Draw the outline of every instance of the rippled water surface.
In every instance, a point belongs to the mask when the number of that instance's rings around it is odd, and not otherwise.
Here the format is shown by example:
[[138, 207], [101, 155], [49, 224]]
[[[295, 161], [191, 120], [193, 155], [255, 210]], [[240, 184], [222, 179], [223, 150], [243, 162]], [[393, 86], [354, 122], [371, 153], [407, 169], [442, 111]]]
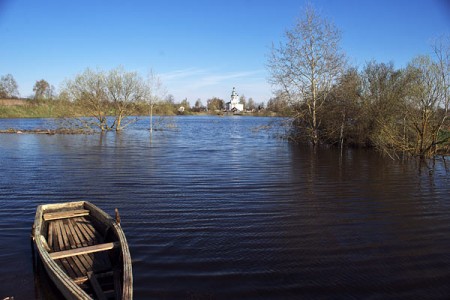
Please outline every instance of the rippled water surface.
[[[346, 151], [341, 159], [338, 151], [322, 149], [314, 153], [307, 147], [296, 146], [275, 138], [266, 131], [255, 130], [274, 119], [239, 117], [178, 117], [172, 120], [177, 126], [169, 131], [148, 132], [148, 119], [141, 121], [121, 134], [89, 135], [46, 135], [16, 134], [0, 136], [0, 266], [0, 299], [14, 295], [16, 300], [50, 297], [52, 292], [43, 287], [44, 278], [33, 271], [32, 254], [29, 237], [36, 207], [40, 204], [80, 200], [90, 200], [110, 214], [118, 206], [133, 259], [135, 299], [371, 299], [450, 298], [450, 159], [427, 163], [392, 161], [370, 151]], [[47, 128], [49, 120], [0, 120], [0, 128]]]

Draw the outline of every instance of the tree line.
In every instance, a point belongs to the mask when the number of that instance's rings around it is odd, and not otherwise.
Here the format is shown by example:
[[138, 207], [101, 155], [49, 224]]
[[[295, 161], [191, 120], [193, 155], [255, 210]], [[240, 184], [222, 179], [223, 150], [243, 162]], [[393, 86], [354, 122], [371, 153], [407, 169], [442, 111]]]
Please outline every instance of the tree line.
[[[8, 74], [0, 76], [0, 99], [17, 99], [21, 96], [18, 90], [18, 85], [15, 79], [12, 74]], [[46, 80], [42, 79], [37, 81], [33, 87], [34, 96], [33, 94], [32, 98], [36, 100], [49, 99], [53, 99], [55, 96], [55, 90], [54, 86], [49, 84]]]
[[[360, 68], [349, 65], [340, 45], [341, 33], [335, 26], [316, 12], [312, 7], [308, 6], [293, 28], [287, 31], [283, 41], [273, 46], [267, 64], [271, 83], [276, 89], [275, 96], [266, 103], [257, 104], [252, 98], [239, 97], [248, 110], [265, 110], [284, 116], [289, 116], [288, 138], [295, 141], [310, 143], [315, 146], [320, 144], [344, 146], [356, 146], [373, 147], [393, 157], [403, 154], [427, 157], [449, 151], [450, 138], [449, 109], [450, 37], [443, 37], [433, 42], [431, 54], [414, 57], [404, 68], [395, 68], [393, 63], [370, 61]], [[75, 116], [86, 117], [84, 126], [97, 128], [103, 131], [115, 130], [120, 131], [135, 120], [131, 115], [169, 114], [224, 110], [226, 101], [217, 97], [209, 98], [204, 105], [199, 98], [191, 108], [187, 98], [176, 104], [173, 95], [167, 95], [158, 76], [151, 73], [145, 78], [135, 72], [129, 72], [119, 67], [108, 71], [87, 69], [73, 78], [65, 81], [57, 96], [53, 86], [43, 79], [35, 82], [33, 99], [39, 101], [49, 101], [60, 104], [62, 116]], [[0, 77], [0, 98], [19, 98], [18, 85], [11, 73]]]
[[431, 55], [420, 55], [414, 58], [403, 68], [395, 68], [393, 63], [368, 62], [360, 69], [348, 65], [340, 44], [341, 35], [339, 30], [309, 6], [293, 28], [287, 31], [284, 40], [277, 45], [273, 45], [268, 62], [270, 81], [277, 90], [275, 97], [270, 100], [267, 106], [292, 113], [288, 137], [299, 142], [306, 142], [316, 145], [322, 144], [364, 146], [374, 147], [392, 157], [404, 154], [428, 157], [449, 150], [450, 128], [449, 118], [450, 56], [450, 40], [444, 37], [436, 40], [433, 45]]
[[[28, 98], [34, 101], [26, 101], [31, 108], [21, 116], [43, 117], [42, 116], [75, 118], [68, 126], [89, 129], [97, 129], [103, 131], [120, 131], [137, 120], [134, 116], [143, 115], [168, 115], [198, 113], [206, 112], [213, 113], [225, 109], [225, 101], [217, 97], [209, 98], [204, 105], [199, 98], [192, 107], [186, 97], [180, 102], [176, 102], [174, 96], [167, 93], [159, 77], [152, 72], [145, 78], [136, 72], [128, 72], [122, 66], [108, 71], [87, 69], [73, 78], [66, 80], [62, 85], [57, 95], [54, 86], [43, 79], [36, 81], [33, 90], [34, 94]], [[11, 99], [19, 97], [17, 82], [11, 74], [0, 77], [0, 98], [6, 98]], [[250, 97], [247, 102], [245, 96], [241, 96], [240, 101], [250, 109], [256, 109], [255, 101]], [[264, 106], [260, 103], [259, 108]]]

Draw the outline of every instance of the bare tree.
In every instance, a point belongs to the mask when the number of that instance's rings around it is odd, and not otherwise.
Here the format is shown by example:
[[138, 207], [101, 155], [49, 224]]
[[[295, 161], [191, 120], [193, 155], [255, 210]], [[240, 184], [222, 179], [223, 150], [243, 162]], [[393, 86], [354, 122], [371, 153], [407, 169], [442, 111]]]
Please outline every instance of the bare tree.
[[293, 112], [291, 112], [291, 108], [289, 104], [288, 97], [287, 93], [282, 91], [278, 91], [276, 92], [275, 93], [275, 97], [273, 97], [268, 101], [267, 106], [267, 110], [274, 112], [280, 115], [289, 115]]
[[148, 102], [149, 106], [150, 126], [150, 132], [152, 132], [154, 127], [153, 120], [153, 113], [155, 104], [159, 103], [166, 95], [166, 91], [159, 76], [157, 76], [151, 69], [147, 76], [146, 87], [146, 98]]
[[110, 104], [111, 103], [114, 110], [114, 122], [112, 126], [117, 131], [119, 131], [128, 125], [132, 123], [130, 121], [125, 124], [121, 123], [130, 113], [132, 104], [145, 99], [147, 95], [146, 92], [146, 87], [142, 78], [135, 72], [126, 72], [122, 66], [109, 72], [106, 78], [106, 96]]
[[246, 105], [246, 99], [245, 95], [241, 95], [239, 98], [239, 103], [244, 105], [245, 108]]
[[338, 144], [342, 150], [345, 143], [356, 145], [363, 143], [359, 138], [364, 136], [360, 133], [362, 114], [361, 96], [362, 88], [362, 79], [356, 68], [348, 68], [339, 79], [337, 83], [333, 88], [325, 105], [323, 125], [324, 136], [329, 144]]
[[440, 64], [435, 62], [428, 56], [419, 56], [412, 61], [408, 67], [408, 71], [413, 79], [414, 85], [412, 86], [414, 90], [409, 100], [408, 119], [413, 130], [416, 136], [415, 142], [415, 153], [421, 157], [425, 157], [435, 155], [438, 145], [447, 141], [448, 137], [440, 137], [439, 134], [447, 118], [448, 108], [448, 84], [445, 83], [445, 76]]
[[84, 107], [89, 113], [88, 117], [92, 117], [98, 122], [92, 122], [82, 119], [83, 122], [88, 126], [96, 126], [102, 131], [111, 130], [112, 128], [108, 125], [107, 118], [109, 105], [105, 89], [106, 81], [106, 74], [102, 71], [93, 71], [87, 68], [83, 73], [78, 75], [72, 80], [66, 82], [65, 88], [62, 92], [63, 94], [67, 94], [71, 100]]
[[[435, 41], [433, 48], [440, 79], [440, 87], [442, 90], [442, 98], [440, 104], [440, 108], [442, 111], [442, 115], [439, 126], [438, 132], [442, 132], [445, 130], [450, 131], [449, 117], [450, 101], [450, 35], [446, 35]], [[447, 140], [449, 138], [447, 134]]]
[[0, 81], [0, 98], [14, 98], [19, 96], [18, 87], [17, 83], [13, 76], [10, 74], [5, 75], [1, 76]]
[[74, 80], [68, 81], [65, 88], [62, 93], [69, 95], [72, 100], [81, 105], [89, 112], [89, 117], [93, 117], [96, 122], [92, 122], [88, 119], [81, 119], [88, 127], [95, 126], [103, 131], [112, 130], [120, 131], [134, 120], [126, 123], [122, 122], [132, 113], [132, 103], [139, 101], [144, 101], [148, 94], [147, 86], [143, 79], [135, 72], [126, 72], [121, 66], [108, 72], [87, 70], [76, 76]]
[[303, 16], [298, 21], [293, 29], [286, 32], [286, 41], [277, 47], [273, 46], [268, 65], [271, 76], [270, 82], [284, 91], [288, 96], [290, 101], [296, 109], [295, 126], [306, 133], [313, 145], [319, 144], [320, 111], [332, 86], [340, 74], [345, 63], [344, 56], [340, 48], [340, 33], [333, 24], [320, 17], [312, 7], [307, 6]]
[[254, 110], [256, 109], [256, 105], [254, 100], [251, 96], [248, 100], [247, 105], [246, 103], [246, 108], [249, 110]]
[[374, 61], [370, 61], [365, 66], [362, 73], [362, 93], [364, 114], [362, 124], [363, 128], [362, 135], [365, 135], [371, 146], [388, 155], [393, 158], [397, 157], [399, 152], [409, 151], [405, 148], [405, 136], [404, 132], [405, 124], [405, 100], [410, 92], [409, 87], [409, 77], [405, 75], [404, 70], [395, 69], [393, 63], [378, 63]]

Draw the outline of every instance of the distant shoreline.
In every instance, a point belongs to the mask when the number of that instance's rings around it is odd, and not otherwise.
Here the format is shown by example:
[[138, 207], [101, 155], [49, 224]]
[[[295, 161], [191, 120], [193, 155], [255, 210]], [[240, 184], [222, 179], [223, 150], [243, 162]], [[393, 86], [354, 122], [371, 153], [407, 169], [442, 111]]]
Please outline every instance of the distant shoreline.
[[[22, 99], [0, 99], [0, 119], [25, 118], [75, 118], [92, 116], [92, 112], [88, 110], [85, 106], [80, 105], [71, 102], [59, 100], [44, 100]], [[232, 113], [220, 110], [200, 111], [195, 111], [195, 108], [190, 108], [181, 113], [177, 111], [177, 105], [172, 104], [170, 105], [162, 103], [154, 106], [153, 115], [158, 116], [187, 116], [191, 115], [196, 116], [216, 116], [214, 115], [224, 116], [233, 115]], [[135, 117], [144, 116], [149, 116], [149, 112], [148, 103], [141, 102], [132, 104], [127, 115]], [[238, 116], [255, 116], [278, 117], [285, 116], [285, 114], [281, 114], [268, 110], [261, 110], [252, 112], [241, 112]]]
[[12, 129], [13, 128], [5, 130], [0, 130], [0, 134], [44, 134], [48, 135], [63, 134], [69, 135], [76, 134], [92, 134], [96, 131], [73, 129], [38, 129], [24, 130]]

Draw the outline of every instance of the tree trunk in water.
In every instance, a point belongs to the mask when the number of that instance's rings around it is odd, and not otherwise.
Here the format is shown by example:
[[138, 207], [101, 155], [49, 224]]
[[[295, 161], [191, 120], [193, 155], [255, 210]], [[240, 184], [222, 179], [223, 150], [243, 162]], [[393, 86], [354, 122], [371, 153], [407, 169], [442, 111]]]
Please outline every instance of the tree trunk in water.
[[314, 146], [316, 146], [317, 145], [319, 140], [318, 135], [317, 121], [316, 110], [316, 101], [317, 103], [316, 94], [316, 87], [315, 82], [313, 79], [312, 86], [312, 131], [312, 141]]
[[342, 116], [343, 117], [342, 120], [340, 131], [340, 144], [341, 152], [342, 152], [344, 141], [344, 134], [345, 118], [346, 116], [344, 112]]
[[153, 130], [153, 124], [152, 120], [153, 116], [153, 104], [151, 104], [150, 107], [150, 132], [154, 131]]
[[116, 131], [120, 131], [121, 129], [121, 125], [122, 117], [120, 114], [117, 118], [116, 127]]

